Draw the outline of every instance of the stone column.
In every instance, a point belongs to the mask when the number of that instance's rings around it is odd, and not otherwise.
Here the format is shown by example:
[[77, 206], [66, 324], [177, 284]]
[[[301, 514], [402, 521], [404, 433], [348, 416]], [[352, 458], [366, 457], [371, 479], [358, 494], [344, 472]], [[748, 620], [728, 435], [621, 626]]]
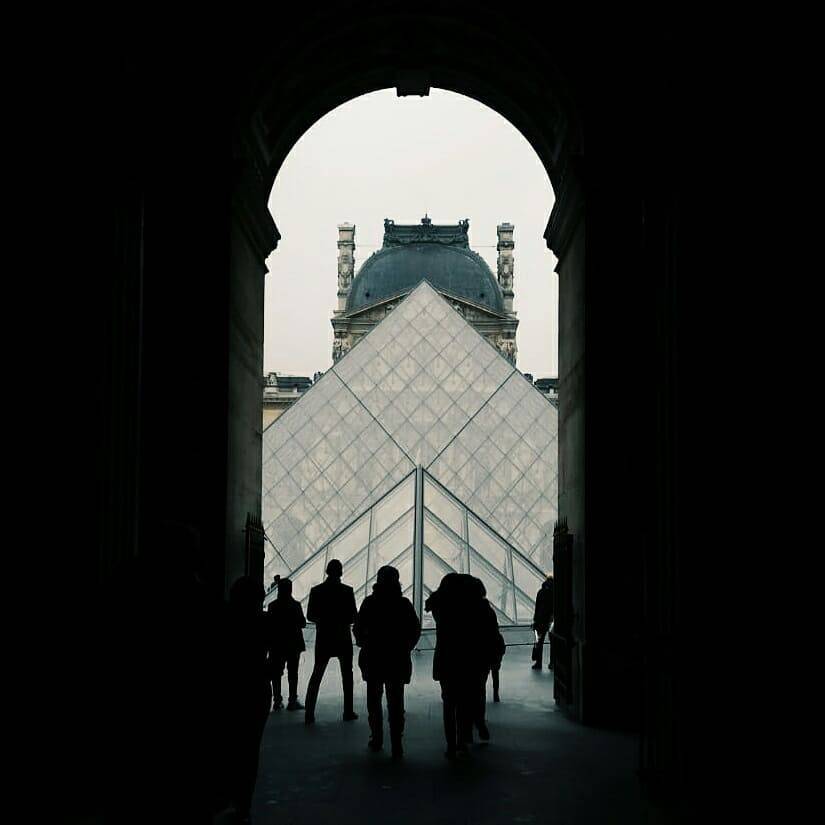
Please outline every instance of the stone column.
[[355, 226], [348, 223], [343, 223], [338, 226], [338, 302], [337, 313], [343, 312], [346, 307], [346, 303], [350, 290], [354, 273], [355, 260], [354, 256], [355, 248]]
[[498, 253], [497, 268], [498, 280], [503, 292], [505, 313], [513, 313], [513, 299], [514, 295], [513, 286], [514, 258], [513, 254], [514, 244], [513, 238], [514, 226], [506, 222], [497, 226], [498, 243], [497, 248]]

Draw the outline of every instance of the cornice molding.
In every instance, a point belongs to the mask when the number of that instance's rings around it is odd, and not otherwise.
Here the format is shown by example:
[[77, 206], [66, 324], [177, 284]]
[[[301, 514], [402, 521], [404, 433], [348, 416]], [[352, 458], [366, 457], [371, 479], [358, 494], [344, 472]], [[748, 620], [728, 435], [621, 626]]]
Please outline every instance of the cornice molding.
[[[277, 246], [281, 236], [267, 206], [268, 193], [266, 189], [264, 176], [265, 158], [259, 140], [253, 143], [246, 139], [241, 145], [235, 145], [231, 185], [231, 207], [233, 215], [239, 222], [243, 231], [256, 253], [260, 256], [262, 263]], [[251, 131], [253, 139], [258, 135], [254, 127]]]
[[580, 155], [568, 160], [557, 193], [557, 197], [544, 234], [548, 248], [552, 250], [561, 263], [566, 254], [579, 223], [585, 217], [584, 160]]

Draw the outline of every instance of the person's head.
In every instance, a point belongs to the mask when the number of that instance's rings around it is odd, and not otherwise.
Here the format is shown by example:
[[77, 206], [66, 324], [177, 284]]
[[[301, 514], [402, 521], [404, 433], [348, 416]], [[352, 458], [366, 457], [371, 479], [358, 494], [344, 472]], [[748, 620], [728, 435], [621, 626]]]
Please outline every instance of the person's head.
[[327, 563], [326, 572], [327, 576], [331, 578], [340, 580], [343, 573], [343, 567], [341, 562], [336, 559], [332, 559]]
[[459, 574], [452, 572], [445, 575], [441, 581], [438, 590], [441, 591], [449, 591], [451, 587], [454, 587], [459, 580]]
[[542, 585], [542, 587], [549, 588], [553, 586], [553, 574], [551, 573], [552, 574], [548, 574]]
[[292, 592], [292, 580], [286, 578], [279, 580], [277, 599], [287, 599], [291, 598]]
[[379, 568], [376, 578], [376, 582], [373, 589], [376, 594], [383, 595], [401, 595], [400, 577], [399, 572], [396, 568], [389, 565], [386, 565]]
[[263, 585], [249, 576], [243, 576], [236, 580], [230, 589], [229, 598], [230, 607], [239, 613], [253, 614], [261, 610], [265, 594]]

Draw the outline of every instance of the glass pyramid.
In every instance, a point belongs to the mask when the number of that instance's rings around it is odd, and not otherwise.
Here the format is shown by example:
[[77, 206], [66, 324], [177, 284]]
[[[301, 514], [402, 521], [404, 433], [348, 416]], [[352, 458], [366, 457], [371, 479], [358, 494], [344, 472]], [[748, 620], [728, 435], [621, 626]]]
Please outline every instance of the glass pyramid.
[[[450, 569], [481, 577], [503, 624], [522, 625], [532, 620], [533, 598], [552, 562], [552, 533], [557, 514], [557, 410], [424, 280], [410, 295], [263, 433], [263, 520], [269, 540], [265, 562], [265, 581], [277, 573], [293, 577], [295, 598], [303, 599], [312, 585], [322, 580], [327, 558], [339, 558], [345, 565], [344, 580], [355, 587], [358, 600], [369, 593], [377, 568], [390, 562], [401, 570], [402, 583], [420, 602]], [[416, 544], [415, 523], [421, 511], [421, 540]]]

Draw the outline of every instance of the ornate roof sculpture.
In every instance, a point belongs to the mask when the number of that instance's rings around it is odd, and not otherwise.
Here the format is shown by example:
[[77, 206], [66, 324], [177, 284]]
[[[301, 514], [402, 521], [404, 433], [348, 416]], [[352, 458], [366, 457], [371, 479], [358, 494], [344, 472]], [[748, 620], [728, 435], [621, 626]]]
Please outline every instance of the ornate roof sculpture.
[[[552, 535], [557, 513], [557, 410], [425, 280], [263, 433], [263, 522], [274, 547], [267, 547], [266, 576], [293, 574], [296, 598], [304, 598], [310, 586], [323, 578], [323, 559], [331, 553], [345, 563], [345, 576], [362, 594], [368, 592], [379, 564], [394, 563], [402, 569], [402, 586], [411, 588], [413, 573], [406, 574], [408, 561], [415, 568], [418, 598], [451, 569], [481, 577], [504, 622], [528, 625], [535, 591], [552, 563]], [[423, 544], [417, 565], [410, 555], [414, 508], [425, 508]], [[421, 502], [410, 492], [418, 466], [425, 475]]]
[[423, 280], [447, 298], [455, 310], [459, 312], [515, 365], [516, 354], [515, 338], [518, 322], [513, 307], [513, 226], [506, 223], [498, 225], [498, 274], [493, 273], [483, 258], [469, 247], [469, 218], [455, 224], [435, 225], [426, 215], [419, 224], [397, 224], [389, 218], [384, 220], [383, 246], [365, 261], [355, 276], [355, 227], [350, 224], [339, 224], [338, 305], [331, 320], [334, 329], [333, 360], [337, 361], [392, 310]]
[[469, 219], [459, 220], [456, 225], [434, 225], [429, 217], [425, 215], [420, 224], [404, 225], [397, 225], [394, 220], [385, 217], [383, 246], [384, 248], [418, 242], [438, 243], [469, 249], [468, 233], [469, 229]]

